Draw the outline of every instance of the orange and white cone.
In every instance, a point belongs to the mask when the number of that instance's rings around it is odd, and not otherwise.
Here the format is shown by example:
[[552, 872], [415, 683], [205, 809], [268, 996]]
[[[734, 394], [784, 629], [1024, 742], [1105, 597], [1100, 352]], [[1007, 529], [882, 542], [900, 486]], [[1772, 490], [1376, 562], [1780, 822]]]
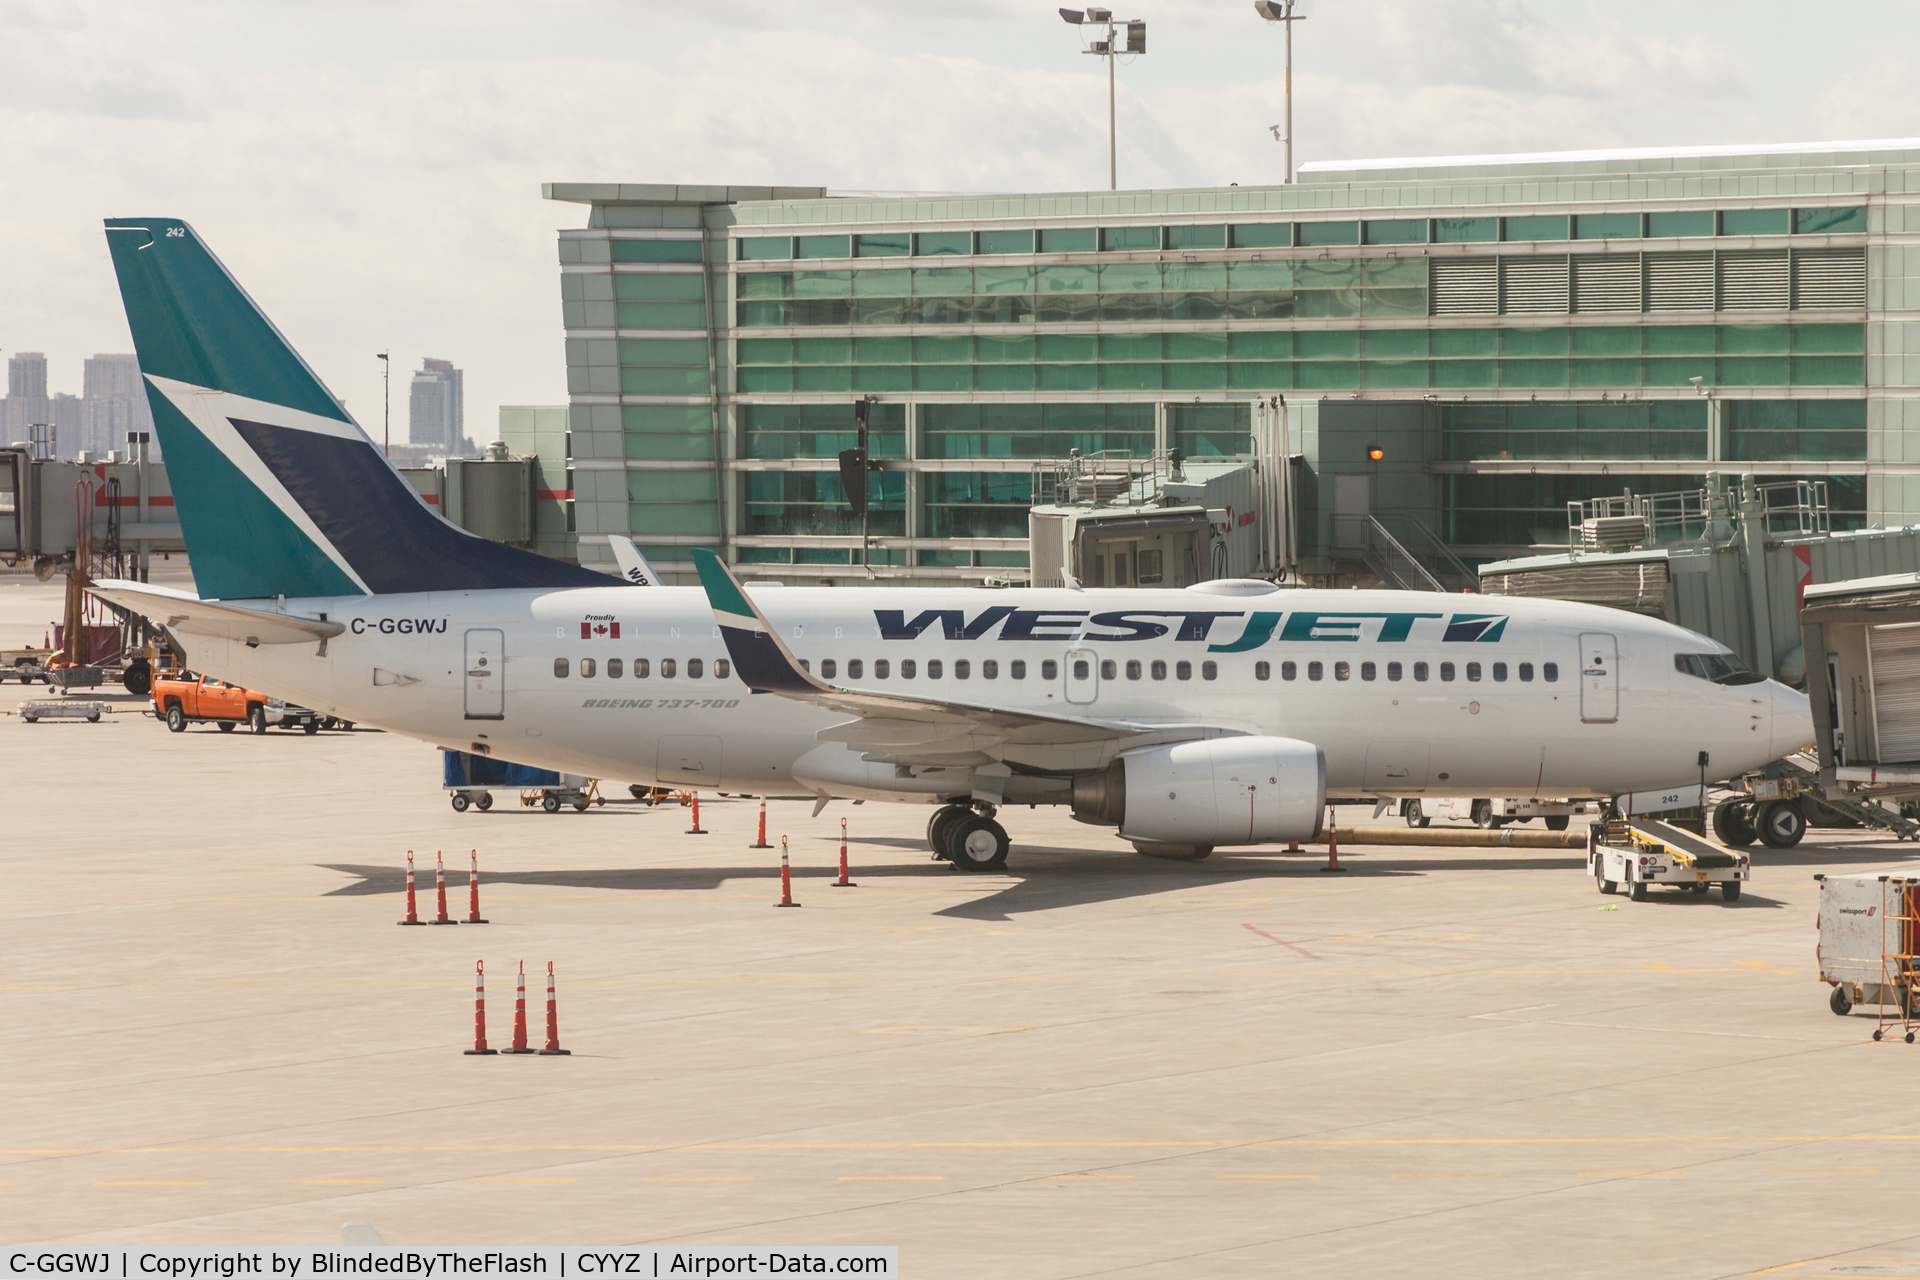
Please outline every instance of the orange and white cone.
[[783, 835], [781, 843], [781, 901], [775, 905], [779, 908], [793, 908], [802, 905], [792, 900], [789, 858], [787, 837]]
[[435, 925], [450, 925], [458, 923], [450, 918], [448, 912], [443, 855], [437, 850], [436, 855], [436, 884], [438, 903], [438, 916], [431, 923]]
[[406, 918], [397, 923], [403, 925], [422, 925], [426, 923], [418, 918], [417, 907], [413, 852], [409, 850], [407, 856], [406, 885]]
[[708, 833], [700, 827], [699, 802], [698, 795], [695, 791], [691, 796], [692, 825], [687, 834], [696, 834], [703, 835]]
[[841, 831], [839, 853], [838, 879], [832, 883], [832, 887], [857, 887], [857, 883], [849, 880], [847, 819], [843, 817], [840, 822]]
[[477, 849], [470, 849], [469, 908], [469, 916], [464, 923], [490, 923], [480, 913], [478, 886]]
[[475, 1002], [474, 1008], [475, 1030], [475, 1040], [474, 1047], [464, 1052], [467, 1056], [494, 1055], [498, 1052], [487, 1047], [484, 994], [484, 970], [482, 961], [476, 961]]
[[1319, 869], [1323, 873], [1345, 873], [1347, 869], [1339, 865], [1337, 842], [1337, 827], [1335, 823], [1335, 809], [1329, 805], [1328, 835], [1329, 853], [1329, 864]]
[[511, 1047], [504, 1052], [510, 1054], [530, 1054], [536, 1052], [528, 1047], [526, 1012], [524, 961], [521, 960], [517, 977], [514, 1016], [514, 1029]]
[[767, 838], [767, 824], [766, 799], [763, 795], [759, 801], [758, 827], [756, 842], [748, 847], [757, 849], [770, 848]]
[[562, 1049], [559, 1044], [554, 970], [553, 961], [548, 964], [546, 996], [546, 1037], [545, 1046], [538, 1053], [543, 1056], [570, 1055], [570, 1050]]

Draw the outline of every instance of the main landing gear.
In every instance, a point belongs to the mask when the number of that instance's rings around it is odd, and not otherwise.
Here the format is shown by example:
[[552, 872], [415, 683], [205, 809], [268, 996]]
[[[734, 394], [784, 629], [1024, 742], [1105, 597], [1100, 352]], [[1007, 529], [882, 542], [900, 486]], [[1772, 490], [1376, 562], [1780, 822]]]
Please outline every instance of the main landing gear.
[[948, 804], [936, 810], [928, 824], [927, 841], [936, 858], [944, 858], [961, 871], [980, 872], [1000, 870], [1005, 866], [1010, 846], [1007, 832], [992, 818], [993, 810], [983, 805], [978, 811], [972, 804]]

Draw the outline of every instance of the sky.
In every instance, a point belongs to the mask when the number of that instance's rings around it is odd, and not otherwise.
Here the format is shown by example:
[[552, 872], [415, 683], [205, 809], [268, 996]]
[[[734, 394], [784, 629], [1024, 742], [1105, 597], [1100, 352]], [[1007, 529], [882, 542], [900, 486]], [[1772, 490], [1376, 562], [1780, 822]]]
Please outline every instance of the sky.
[[[0, 352], [45, 351], [52, 390], [78, 393], [84, 357], [131, 348], [100, 226], [106, 216], [166, 216], [189, 222], [375, 437], [381, 429], [380, 350], [394, 353], [396, 434], [404, 439], [406, 372], [433, 355], [466, 369], [467, 434], [482, 444], [494, 437], [497, 405], [565, 403], [555, 230], [584, 225], [585, 207], [541, 200], [543, 181], [817, 185], [839, 190], [1029, 191], [1105, 186], [1106, 66], [1081, 52], [1081, 33], [1038, 0], [840, 0], [748, 7], [641, 0], [253, 0], [249, 1], [0, 0]], [[1474, 0], [1306, 0], [1294, 37], [1296, 161], [1920, 136], [1911, 50], [1920, 47], [1920, 6], [1889, 0], [1843, 0], [1835, 5]], [[1278, 182], [1283, 40], [1244, 0], [1149, 0], [1115, 14], [1148, 21], [1149, 51], [1118, 66], [1119, 171], [1122, 188]]]

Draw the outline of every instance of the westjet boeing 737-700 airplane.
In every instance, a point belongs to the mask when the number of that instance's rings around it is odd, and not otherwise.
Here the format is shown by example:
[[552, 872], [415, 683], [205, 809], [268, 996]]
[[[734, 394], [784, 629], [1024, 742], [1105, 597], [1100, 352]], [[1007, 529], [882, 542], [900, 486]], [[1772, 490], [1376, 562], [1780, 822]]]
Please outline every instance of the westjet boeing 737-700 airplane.
[[744, 588], [717, 554], [694, 551], [702, 588], [658, 587], [636, 554], [627, 581], [469, 535], [426, 507], [191, 229], [176, 218], [111, 219], [106, 231], [200, 595], [121, 580], [94, 584], [96, 594], [165, 626], [194, 668], [446, 748], [624, 782], [928, 804], [932, 849], [969, 871], [1004, 866], [1009, 838], [994, 816], [1003, 805], [1056, 804], [1153, 854], [1198, 858], [1213, 848], [1305, 840], [1319, 833], [1327, 794], [1606, 797], [1697, 781], [1703, 752], [1716, 779], [1752, 770], [1812, 740], [1805, 697], [1744, 669], [1721, 643], [1657, 620], [1601, 607], [1547, 600], [1374, 591], [1285, 590], [1258, 580], [1213, 581], [1182, 589]]

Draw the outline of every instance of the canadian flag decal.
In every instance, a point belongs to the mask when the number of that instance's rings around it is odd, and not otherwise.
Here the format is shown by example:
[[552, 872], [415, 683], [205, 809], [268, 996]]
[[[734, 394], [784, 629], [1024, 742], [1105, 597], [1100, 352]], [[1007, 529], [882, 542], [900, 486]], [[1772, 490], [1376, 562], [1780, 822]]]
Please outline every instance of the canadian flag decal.
[[580, 636], [583, 641], [598, 638], [620, 639], [620, 623], [616, 621], [599, 622], [583, 621], [581, 625]]

